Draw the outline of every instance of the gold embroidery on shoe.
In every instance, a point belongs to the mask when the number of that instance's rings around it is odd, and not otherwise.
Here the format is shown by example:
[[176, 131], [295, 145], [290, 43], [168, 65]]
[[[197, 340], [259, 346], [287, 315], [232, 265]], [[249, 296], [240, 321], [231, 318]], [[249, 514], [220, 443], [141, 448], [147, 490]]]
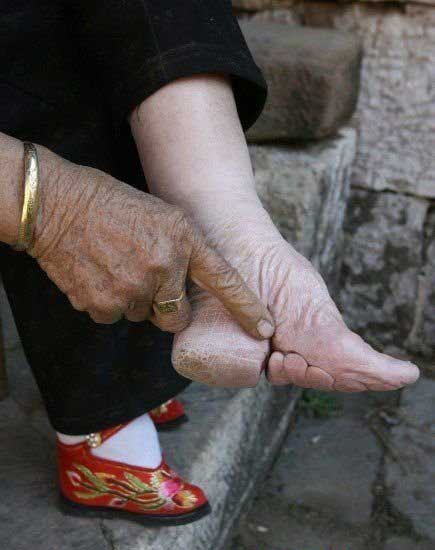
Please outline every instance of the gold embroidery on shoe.
[[150, 483], [146, 483], [130, 472], [124, 471], [121, 480], [112, 474], [101, 472], [94, 473], [82, 464], [73, 464], [74, 468], [79, 471], [66, 471], [67, 475], [73, 485], [82, 489], [74, 492], [75, 496], [84, 499], [91, 499], [103, 496], [113, 496], [108, 505], [121, 508], [125, 506], [129, 501], [134, 503], [144, 510], [155, 510], [165, 505], [176, 506], [183, 508], [191, 508], [197, 502], [197, 496], [191, 491], [185, 488], [183, 481], [171, 470], [161, 469], [151, 475]]

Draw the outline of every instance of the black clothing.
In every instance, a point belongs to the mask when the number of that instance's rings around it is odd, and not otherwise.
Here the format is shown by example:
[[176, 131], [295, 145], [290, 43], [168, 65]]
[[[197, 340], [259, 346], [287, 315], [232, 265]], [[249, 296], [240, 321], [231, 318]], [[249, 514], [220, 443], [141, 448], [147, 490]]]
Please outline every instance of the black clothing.
[[[248, 50], [228, 0], [2, 0], [0, 7], [0, 131], [20, 139], [41, 144], [72, 161], [101, 169], [139, 189], [147, 190], [126, 118], [131, 109], [165, 84], [177, 78], [198, 73], [225, 73], [230, 75], [240, 118], [245, 129], [256, 120], [265, 102], [266, 85]], [[75, 311], [66, 298], [48, 279], [33, 259], [0, 244], [0, 271], [28, 359], [44, 399], [51, 422], [56, 430], [71, 434], [89, 433], [134, 418], [178, 393], [189, 382], [174, 371], [170, 362], [171, 335], [160, 332], [147, 322], [135, 324], [124, 321], [108, 326], [94, 324], [86, 314]]]

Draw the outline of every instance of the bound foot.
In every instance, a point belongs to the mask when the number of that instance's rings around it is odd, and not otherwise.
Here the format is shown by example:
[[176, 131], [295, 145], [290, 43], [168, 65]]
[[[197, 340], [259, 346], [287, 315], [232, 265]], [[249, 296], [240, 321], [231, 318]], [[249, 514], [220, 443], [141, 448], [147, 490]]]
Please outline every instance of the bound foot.
[[248, 283], [269, 307], [276, 324], [276, 330], [270, 344], [252, 339], [238, 326], [217, 300], [196, 288], [191, 292], [195, 318], [190, 326], [176, 337], [173, 358], [176, 369], [183, 375], [208, 384], [221, 386], [232, 385], [247, 386], [256, 384], [263, 369], [267, 367], [267, 379], [274, 384], [295, 384], [301, 387], [352, 392], [368, 390], [381, 391], [397, 389], [418, 379], [419, 371], [416, 366], [378, 352], [347, 328], [322, 279], [310, 262], [298, 253], [275, 232], [268, 230], [261, 232], [259, 222], [251, 225], [236, 222], [214, 230], [209, 236], [227, 260], [242, 273]]

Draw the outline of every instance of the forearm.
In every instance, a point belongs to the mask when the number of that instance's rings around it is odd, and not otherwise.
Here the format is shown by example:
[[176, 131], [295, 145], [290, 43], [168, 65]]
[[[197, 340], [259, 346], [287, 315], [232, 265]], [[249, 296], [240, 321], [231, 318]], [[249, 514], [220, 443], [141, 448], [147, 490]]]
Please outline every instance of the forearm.
[[172, 203], [179, 205], [193, 217], [206, 233], [215, 233], [215, 228], [242, 222], [246, 229], [259, 226], [276, 239], [277, 232], [256, 193], [249, 153], [238, 116], [230, 84], [223, 76], [200, 75], [178, 80], [166, 86], [142, 103], [131, 115], [130, 122], [151, 192]]
[[23, 180], [24, 176], [23, 163], [23, 149], [22, 142], [0, 132], [0, 241], [10, 244], [14, 244], [17, 239], [20, 215], [23, 198]]

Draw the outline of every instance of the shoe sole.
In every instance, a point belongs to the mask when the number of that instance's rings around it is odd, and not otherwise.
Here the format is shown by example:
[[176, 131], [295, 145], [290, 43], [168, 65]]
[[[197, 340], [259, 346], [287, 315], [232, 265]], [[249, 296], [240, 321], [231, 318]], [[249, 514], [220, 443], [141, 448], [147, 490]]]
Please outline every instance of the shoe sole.
[[195, 522], [205, 517], [211, 513], [211, 507], [208, 502], [192, 511], [178, 516], [164, 515], [152, 515], [138, 514], [120, 509], [111, 509], [107, 507], [93, 507], [80, 504], [69, 500], [64, 495], [60, 494], [60, 498], [59, 507], [63, 513], [70, 516], [81, 517], [105, 519], [125, 519], [133, 521], [147, 527], [172, 526], [177, 526]]
[[155, 424], [157, 431], [169, 431], [177, 428], [188, 421], [189, 420], [187, 415], [184, 414], [179, 417], [171, 421], [160, 423], [155, 423]]

